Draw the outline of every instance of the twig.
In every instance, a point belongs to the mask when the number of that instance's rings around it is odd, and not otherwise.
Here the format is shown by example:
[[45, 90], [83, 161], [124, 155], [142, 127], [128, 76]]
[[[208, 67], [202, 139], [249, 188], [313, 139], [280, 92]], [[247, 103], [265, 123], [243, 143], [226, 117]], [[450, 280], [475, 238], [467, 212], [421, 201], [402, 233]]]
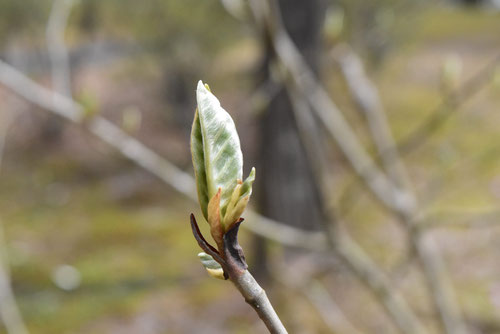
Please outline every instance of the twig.
[[[0, 317], [6, 328], [8, 334], [28, 334], [28, 331], [23, 321], [21, 314], [17, 305], [11, 285], [10, 274], [8, 266], [7, 254], [5, 244], [2, 222], [0, 220]], [[12, 116], [10, 115], [0, 120], [0, 167], [2, 161], [7, 130], [12, 120]]]
[[237, 279], [231, 280], [245, 299], [246, 302], [253, 307], [268, 329], [273, 334], [287, 334], [286, 330], [271, 304], [265, 292], [255, 280], [248, 270], [245, 270]]
[[28, 331], [24, 323], [16, 302], [13, 291], [12, 292], [10, 277], [8, 269], [7, 258], [5, 254], [5, 243], [3, 237], [3, 229], [0, 221], [0, 316], [9, 334], [28, 334]]
[[270, 35], [278, 59], [301, 93], [303, 98], [306, 99], [328, 132], [336, 142], [356, 172], [365, 182], [373, 193], [387, 206], [398, 211], [407, 210], [412, 206], [403, 192], [398, 189], [392, 183], [378, 168], [360, 144], [351, 128], [338, 108], [330, 98], [324, 88], [320, 85], [291, 40], [282, 27], [276, 6], [271, 6], [265, 1], [252, 1], [251, 6], [257, 22], [262, 22]]
[[[479, 213], [477, 212], [471, 213], [470, 211], [460, 210], [459, 211], [447, 213], [448, 217], [451, 214], [456, 215], [456, 218], [449, 218], [437, 220], [435, 219], [429, 218], [421, 224], [419, 224], [418, 228], [423, 230], [433, 228], [463, 228], [467, 229], [474, 228], [488, 228], [500, 226], [500, 210], [492, 210], [488, 212], [483, 212]], [[438, 215], [441, 216], [442, 212]]]
[[378, 299], [387, 311], [401, 332], [406, 333], [427, 333], [427, 331], [411, 309], [404, 298], [391, 283], [384, 273], [368, 258], [364, 252], [348, 235], [344, 233], [341, 239], [339, 238], [336, 250], [338, 255], [343, 261], [369, 289]]
[[[126, 133], [112, 123], [99, 116], [86, 120], [83, 107], [72, 100], [58, 93], [49, 91], [31, 80], [5, 63], [0, 60], [0, 82], [25, 99], [72, 121], [85, 124], [90, 132], [117, 149], [125, 156], [158, 177], [181, 193], [193, 200], [198, 201], [194, 190], [195, 184], [191, 177]], [[253, 307], [272, 334], [288, 334], [273, 308], [265, 292], [246, 269], [242, 274], [230, 276], [232, 282], [244, 297], [247, 303]], [[11, 309], [4, 309], [9, 312], [5, 315], [15, 320]], [[9, 281], [2, 282], [2, 276], [0, 271], [0, 287]], [[7, 292], [1, 300], [9, 301]], [[12, 333], [25, 334], [21, 331]]]
[[443, 125], [448, 118], [454, 114], [453, 111], [457, 110], [463, 104], [478, 93], [489, 81], [493, 70], [500, 64], [500, 52], [492, 60], [476, 73], [458, 89], [445, 96], [443, 100], [427, 118], [419, 124], [397, 144], [398, 150], [402, 154], [410, 153], [425, 143], [431, 136], [435, 132]]
[[[361, 145], [338, 109], [310, 70], [281, 24], [279, 10], [273, 0], [271, 5], [264, 1], [252, 1], [252, 8], [257, 22], [263, 23], [267, 29], [279, 60], [294, 82], [302, 93], [302, 97], [307, 100], [344, 153], [354, 170], [358, 173], [375, 196], [401, 217], [406, 226], [413, 246], [418, 254], [432, 297], [441, 319], [443, 327], [449, 334], [465, 333], [465, 328], [458, 309], [453, 291], [450, 287], [439, 251], [436, 244], [430, 236], [419, 233], [414, 229], [413, 217], [416, 210], [416, 200], [410, 188], [399, 188], [380, 171]], [[377, 121], [385, 121], [385, 118], [378, 116]]]
[[329, 291], [318, 281], [314, 279], [304, 290], [304, 292], [310, 301], [318, 311], [326, 325], [335, 333], [339, 333], [362, 334], [346, 317], [333, 298], [329, 295]]
[[[109, 121], [98, 115], [85, 121], [84, 108], [74, 101], [58, 93], [49, 90], [38, 84], [11, 66], [0, 60], [0, 83], [26, 100], [44, 109], [55, 113], [62, 117], [85, 127], [96, 136], [118, 150], [126, 157], [160, 179], [180, 193], [192, 200], [197, 202], [194, 179], [188, 174], [181, 170], [170, 162], [156, 153]], [[291, 227], [260, 215], [253, 211], [247, 210], [246, 214], [253, 223], [242, 225], [247, 229], [257, 234], [286, 245], [318, 250], [326, 247], [326, 238], [322, 233], [305, 231]]]
[[410, 240], [420, 260], [431, 293], [431, 297], [440, 316], [444, 329], [449, 333], [466, 333], [465, 325], [462, 319], [457, 304], [455, 295], [446, 273], [445, 266], [435, 241], [428, 235], [424, 235], [415, 229], [415, 217], [418, 212], [417, 201], [407, 177], [407, 173], [396, 149], [395, 142], [391, 134], [388, 123], [375, 87], [364, 73], [361, 61], [354, 53], [345, 47], [336, 51], [337, 58], [347, 81], [351, 94], [365, 114], [370, 127], [371, 132], [380, 154], [393, 181], [403, 188], [411, 200], [415, 204], [412, 211], [399, 213], [407, 228]]
[[[388, 314], [395, 324], [402, 332], [411, 333], [425, 333], [425, 329], [403, 298], [391, 284], [389, 280], [386, 276], [368, 256], [356, 242], [350, 238], [345, 230], [338, 228], [331, 230], [332, 223], [325, 227], [331, 231], [326, 232], [329, 238], [332, 253], [342, 260], [347, 266], [370, 290], [386, 310]], [[289, 90], [294, 112], [296, 116], [298, 124], [299, 132], [306, 145], [307, 151], [311, 153], [314, 157], [321, 155], [317, 141], [311, 134], [315, 133], [313, 129], [309, 128], [311, 120], [307, 116], [308, 106], [301, 103], [301, 99], [297, 98], [296, 89], [291, 85], [285, 85]], [[326, 168], [325, 161], [319, 160], [315, 160], [315, 169], [323, 178], [326, 173]]]
[[224, 273], [224, 279], [229, 279], [241, 293], [247, 303], [253, 307], [256, 312], [268, 329], [270, 333], [283, 334], [287, 334], [286, 330], [270, 302], [265, 292], [259, 285], [247, 269], [248, 265], [246, 263], [242, 248], [239, 244], [237, 239], [239, 228], [244, 218], [240, 218], [231, 228], [221, 234], [221, 242], [215, 247], [209, 244], [201, 233], [195, 218], [191, 213], [190, 221], [192, 229], [193, 235], [201, 249], [212, 257], [221, 267]]
[[[329, 270], [333, 264], [332, 261], [325, 262], [330, 258], [324, 256], [315, 258], [310, 255], [307, 255], [290, 264], [276, 264], [272, 273], [273, 277], [279, 282], [289, 289], [296, 291], [304, 295], [314, 307], [325, 323], [334, 333], [341, 333], [362, 334], [349, 320], [337, 304], [324, 285], [316, 277]], [[314, 254], [314, 256], [319, 256], [324, 254]]]
[[[361, 176], [370, 186], [371, 176], [379, 175], [385, 184], [386, 190], [382, 194], [379, 188], [371, 188], [376, 194], [378, 198], [387, 199], [391, 207], [394, 200], [392, 195], [396, 187], [389, 183], [388, 179], [381, 173], [365, 152], [348, 126], [340, 112], [330, 99], [307, 67], [290, 39], [279, 22], [279, 15], [277, 7], [272, 17], [269, 9], [261, 2], [251, 2], [256, 22], [266, 25], [260, 29], [275, 29], [270, 33], [279, 60], [297, 86], [290, 85], [286, 77], [282, 79], [289, 91], [297, 122], [306, 124], [298, 124], [299, 132], [311, 155], [318, 156], [317, 139], [309, 133], [311, 120], [303, 114], [308, 111], [309, 107], [300, 102], [306, 99], [320, 116], [325, 114], [324, 109], [335, 116], [327, 125], [331, 124], [330, 133], [340, 146], [352, 164], [363, 163], [362, 167], [353, 166], [356, 171], [362, 171]], [[397, 327], [404, 333], [424, 333], [425, 329], [420, 323], [401, 295], [392, 289], [389, 280], [381, 270], [367, 257], [359, 246], [343, 231], [339, 229], [332, 230], [331, 224], [325, 226], [332, 252], [338, 256], [372, 292], [385, 308]], [[318, 104], [314, 99], [306, 98], [312, 94], [318, 94], [322, 99], [322, 104]], [[400, 210], [405, 211], [411, 209], [404, 203], [398, 203], [396, 211]], [[315, 170], [324, 175], [325, 166], [315, 166]], [[340, 129], [334, 130], [337, 122], [341, 123]], [[302, 99], [295, 98], [300, 92]], [[319, 117], [326, 123], [325, 117]], [[280, 49], [279, 45], [287, 46]], [[320, 161], [315, 165], [320, 165]]]
[[54, 0], [53, 3], [46, 30], [46, 39], [51, 65], [53, 89], [63, 95], [72, 98], [71, 87], [70, 67], [68, 54], [64, 40], [64, 36], [68, 18], [75, 0]]
[[[94, 124], [97, 119], [101, 125], [96, 127], [101, 130], [92, 132], [97, 136], [116, 148], [130, 159], [184, 195], [193, 200], [197, 200], [194, 190], [194, 180], [186, 173], [180, 170], [169, 162], [155, 153], [111, 123], [99, 116], [94, 116], [93, 120]], [[0, 61], [0, 83], [11, 89], [14, 93], [39, 106], [74, 122], [89, 126], [89, 122], [83, 123], [83, 108], [75, 102], [59, 94], [50, 91], [34, 82], [4, 62]], [[247, 211], [247, 215], [252, 224], [244, 224], [243, 226], [255, 233], [283, 244], [293, 246], [316, 250], [326, 249], [328, 243], [324, 234], [316, 232], [308, 232], [282, 224], [251, 211]], [[356, 274], [361, 277], [365, 272], [380, 271], [374, 264], [365, 269], [361, 263], [354, 267]], [[386, 283], [377, 285], [382, 287], [382, 293], [391, 294], [391, 290], [384, 291], [383, 287], [390, 286]], [[405, 311], [404, 307], [395, 310], [398, 314]], [[372, 273], [371, 276], [383, 278], [383, 275]], [[343, 259], [349, 263], [351, 259], [347, 256]], [[106, 129], [111, 131], [106, 133]]]
[[334, 58], [338, 63], [346, 81], [350, 92], [357, 106], [365, 117], [369, 127], [371, 135], [384, 165], [385, 170], [398, 185], [400, 187], [408, 187], [409, 183], [406, 173], [395, 146], [393, 137], [376, 87], [367, 77], [361, 60], [357, 54], [346, 44], [341, 44], [334, 48], [332, 54]]

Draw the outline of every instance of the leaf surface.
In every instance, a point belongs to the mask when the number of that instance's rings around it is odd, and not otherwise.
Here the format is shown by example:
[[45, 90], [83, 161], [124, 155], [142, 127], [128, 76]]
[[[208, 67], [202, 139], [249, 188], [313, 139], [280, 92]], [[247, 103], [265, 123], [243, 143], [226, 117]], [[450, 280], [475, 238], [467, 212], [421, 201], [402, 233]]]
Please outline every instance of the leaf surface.
[[229, 114], [222, 108], [218, 99], [199, 81], [196, 93], [198, 106], [193, 124], [191, 136], [191, 148], [200, 205], [204, 216], [208, 221], [208, 203], [216, 194], [219, 188], [223, 189], [220, 199], [220, 210], [224, 212], [238, 180], [241, 180], [243, 161], [239, 138], [233, 121]]
[[198, 255], [202, 264], [205, 268], [210, 276], [220, 279], [224, 280], [224, 272], [220, 264], [214, 260], [212, 256], [201, 251]]

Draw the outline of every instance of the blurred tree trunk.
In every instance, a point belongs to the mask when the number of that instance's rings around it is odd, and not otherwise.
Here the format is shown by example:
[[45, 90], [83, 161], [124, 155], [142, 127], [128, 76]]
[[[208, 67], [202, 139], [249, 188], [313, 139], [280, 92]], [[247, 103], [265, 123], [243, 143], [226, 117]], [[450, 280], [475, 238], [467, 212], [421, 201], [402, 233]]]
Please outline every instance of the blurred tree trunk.
[[[320, 228], [323, 217], [320, 192], [315, 182], [311, 167], [300, 139], [295, 121], [289, 96], [282, 84], [273, 81], [270, 68], [275, 59], [275, 54], [269, 40], [264, 37], [265, 49], [265, 56], [261, 76], [263, 82], [271, 81], [274, 85], [278, 85], [276, 94], [272, 99], [260, 119], [260, 130], [261, 140], [259, 158], [259, 175], [257, 179], [261, 183], [255, 188], [259, 190], [259, 203], [262, 213], [267, 216], [283, 222], [291, 226], [308, 230], [316, 230]], [[317, 75], [321, 50], [321, 34], [325, 7], [322, 0], [280, 0], [279, 3], [285, 28], [312, 69]], [[260, 248], [264, 247], [262, 241], [256, 241], [259, 264], [263, 267], [257, 269], [265, 271], [265, 252]]]

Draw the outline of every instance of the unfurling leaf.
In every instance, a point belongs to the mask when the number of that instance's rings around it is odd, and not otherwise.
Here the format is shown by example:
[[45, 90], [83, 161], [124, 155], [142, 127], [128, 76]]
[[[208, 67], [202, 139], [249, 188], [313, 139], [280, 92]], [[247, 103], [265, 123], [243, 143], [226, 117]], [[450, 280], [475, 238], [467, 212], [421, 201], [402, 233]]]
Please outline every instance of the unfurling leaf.
[[207, 209], [209, 200], [221, 189], [220, 208], [223, 213], [238, 181], [242, 179], [242, 169], [243, 161], [239, 138], [233, 120], [221, 106], [219, 100], [199, 81], [196, 92], [198, 106], [192, 129], [191, 140], [191, 148], [200, 205], [204, 216], [208, 221], [208, 213]]
[[248, 203], [252, 190], [252, 185], [255, 178], [255, 169], [253, 169], [247, 179], [243, 183], [242, 178], [243, 161], [239, 138], [233, 121], [229, 114], [222, 108], [219, 101], [211, 92], [208, 86], [199, 81], [197, 88], [197, 107], [191, 133], [191, 150], [196, 179], [199, 202], [205, 219], [209, 222], [211, 234], [221, 254], [224, 248], [223, 237], [238, 221]]
[[206, 177], [205, 165], [203, 149], [203, 137], [201, 129], [201, 125], [199, 119], [199, 113], [197, 108], [195, 114], [194, 121], [192, 126], [191, 137], [191, 150], [192, 158], [197, 186], [197, 190], [199, 202], [204, 217], [208, 220], [208, 214], [207, 209], [209, 200], [208, 193]]
[[233, 193], [225, 211], [223, 220], [222, 224], [224, 231], [228, 231], [238, 220], [245, 209], [248, 203], [250, 196], [252, 192], [252, 185], [255, 179], [255, 168], [252, 168], [250, 173], [245, 182], [241, 183], [241, 179], [239, 182], [235, 188], [234, 187]]
[[224, 280], [225, 279], [224, 274], [224, 272], [221, 266], [218, 262], [214, 260], [212, 256], [203, 252], [199, 252], [198, 257], [199, 257], [201, 262], [207, 271], [210, 276], [220, 279]]
[[222, 249], [223, 243], [223, 237], [224, 231], [221, 225], [220, 201], [221, 197], [221, 188], [219, 188], [218, 192], [213, 196], [209, 202], [208, 207], [208, 216], [207, 220], [208, 220], [210, 226], [210, 230], [211, 234], [219, 249]]

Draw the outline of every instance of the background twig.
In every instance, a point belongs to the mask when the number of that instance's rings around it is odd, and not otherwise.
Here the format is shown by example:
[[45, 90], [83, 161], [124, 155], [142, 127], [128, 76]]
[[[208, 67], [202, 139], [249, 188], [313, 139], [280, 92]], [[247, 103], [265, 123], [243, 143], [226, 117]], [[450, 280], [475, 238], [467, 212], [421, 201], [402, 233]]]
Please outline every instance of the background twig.
[[[17, 305], [11, 285], [11, 281], [6, 246], [2, 222], [0, 219], [0, 318], [4, 324], [8, 334], [27, 334], [28, 331], [23, 321], [21, 314]], [[14, 117], [11, 113], [3, 112], [0, 116], [0, 167], [1, 167], [6, 138], [8, 129]]]
[[69, 58], [64, 39], [65, 32], [68, 18], [70, 14], [72, 6], [75, 4], [75, 0], [54, 0], [53, 3], [46, 30], [46, 40], [51, 64], [52, 80], [53, 89], [65, 96], [72, 97], [71, 86], [70, 65]]

